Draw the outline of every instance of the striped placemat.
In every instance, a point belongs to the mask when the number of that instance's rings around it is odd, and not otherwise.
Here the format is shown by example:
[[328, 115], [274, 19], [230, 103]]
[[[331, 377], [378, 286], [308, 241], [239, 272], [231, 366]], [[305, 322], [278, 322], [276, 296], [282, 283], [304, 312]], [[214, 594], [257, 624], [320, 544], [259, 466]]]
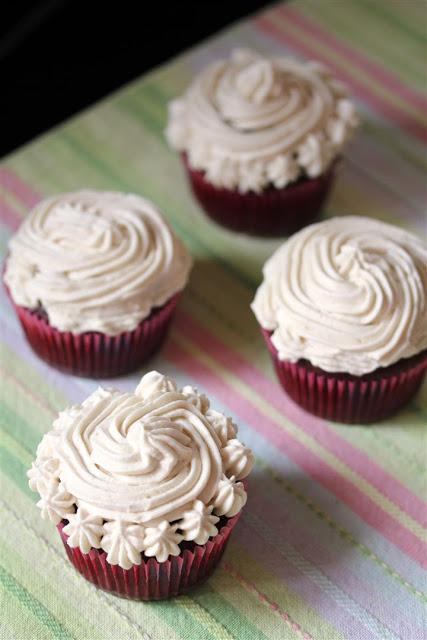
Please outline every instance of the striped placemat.
[[[422, 145], [425, 134], [425, 62], [423, 45], [426, 7], [424, 0], [303, 0], [277, 6], [237, 25], [151, 73], [7, 158], [0, 171], [1, 248], [4, 255], [8, 238], [28, 210], [42, 195], [84, 187], [140, 192], [157, 202], [195, 256], [195, 268], [165, 349], [149, 365], [204, 390], [217, 408], [236, 418], [242, 437], [256, 452], [256, 466], [250, 482], [250, 500], [220, 568], [208, 583], [188, 596], [165, 603], [142, 604], [118, 599], [93, 588], [76, 574], [67, 560], [53, 526], [41, 520], [25, 476], [38, 442], [59, 409], [83, 399], [98, 383], [59, 374], [34, 356], [24, 340], [6, 297], [1, 298], [1, 514], [0, 549], [2, 586], [0, 639], [7, 640], [62, 638], [89, 639], [295, 639], [315, 640], [422, 639], [426, 620], [425, 565], [426, 486], [425, 457], [426, 389], [397, 417], [372, 427], [343, 427], [306, 415], [288, 400], [279, 388], [249, 305], [260, 276], [260, 267], [278, 242], [246, 239], [222, 231], [205, 220], [188, 192], [178, 157], [166, 147], [163, 135], [167, 100], [181, 93], [195, 72], [236, 46], [253, 47], [265, 53], [286, 53], [321, 60], [351, 86], [363, 117], [363, 127], [348, 150], [326, 215], [361, 214], [380, 218], [422, 233], [425, 222], [425, 158]], [[141, 374], [110, 381], [121, 389], [132, 390]]]

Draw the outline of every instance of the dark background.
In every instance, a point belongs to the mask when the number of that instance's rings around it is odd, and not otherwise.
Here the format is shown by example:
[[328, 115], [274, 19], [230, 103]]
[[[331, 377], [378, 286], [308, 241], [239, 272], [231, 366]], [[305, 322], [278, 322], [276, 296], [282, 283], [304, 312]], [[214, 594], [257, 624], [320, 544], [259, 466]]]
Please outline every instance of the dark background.
[[67, 0], [39, 0], [31, 4], [10, 0], [2, 9], [0, 25], [0, 76], [1, 80], [0, 109], [0, 156], [5, 154], [139, 75], [205, 38], [232, 22], [265, 7], [269, 2], [257, 0], [231, 0], [227, 2], [159, 2], [155, 0], [131, 2], [117, 0], [110, 4], [90, 1], [82, 2]]

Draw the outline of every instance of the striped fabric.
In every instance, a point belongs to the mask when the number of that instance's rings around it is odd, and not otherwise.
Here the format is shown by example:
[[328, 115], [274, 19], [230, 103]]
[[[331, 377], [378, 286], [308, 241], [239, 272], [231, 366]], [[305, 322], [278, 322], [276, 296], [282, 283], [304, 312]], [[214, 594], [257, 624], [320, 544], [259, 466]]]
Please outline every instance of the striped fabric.
[[[49, 429], [57, 410], [84, 399], [98, 383], [59, 374], [34, 356], [25, 342], [10, 306], [3, 295], [1, 305], [1, 528], [0, 535], [2, 640], [65, 639], [202, 639], [285, 640], [391, 639], [422, 640], [426, 621], [425, 564], [426, 489], [425, 458], [426, 386], [412, 403], [395, 418], [371, 427], [343, 427], [307, 415], [288, 400], [278, 385], [249, 305], [260, 277], [260, 266], [279, 243], [238, 237], [213, 226], [201, 214], [188, 191], [178, 157], [167, 148], [163, 136], [167, 100], [181, 93], [195, 72], [238, 45], [273, 54], [284, 53], [321, 60], [351, 86], [363, 117], [363, 128], [349, 148], [326, 215], [360, 214], [379, 218], [423, 233], [425, 199], [423, 141], [425, 134], [425, 72], [422, 40], [426, 6], [423, 0], [303, 0], [274, 7], [235, 26], [149, 74], [5, 159], [0, 175], [1, 247], [4, 254], [7, 241], [30, 207], [43, 195], [85, 187], [140, 192], [160, 205], [195, 257], [195, 267], [165, 349], [148, 365], [204, 390], [215, 405], [239, 422], [241, 438], [256, 452], [256, 465], [250, 481], [249, 502], [220, 568], [207, 584], [187, 596], [165, 603], [143, 604], [117, 599], [96, 589], [79, 577], [68, 562], [53, 526], [41, 520], [25, 476], [42, 434]], [[141, 373], [107, 382], [124, 390], [134, 389]]]

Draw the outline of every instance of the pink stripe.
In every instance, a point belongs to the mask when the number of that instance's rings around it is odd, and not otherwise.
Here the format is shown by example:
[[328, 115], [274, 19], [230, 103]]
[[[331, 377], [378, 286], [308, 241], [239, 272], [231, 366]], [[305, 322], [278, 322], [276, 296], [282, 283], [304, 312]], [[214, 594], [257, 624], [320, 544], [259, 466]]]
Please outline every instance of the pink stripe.
[[231, 575], [245, 588], [255, 594], [259, 601], [261, 602], [285, 621], [287, 625], [297, 633], [297, 635], [305, 640], [314, 640], [312, 636], [307, 632], [304, 631], [299, 624], [293, 621], [288, 613], [281, 608], [277, 603], [269, 599], [264, 593], [260, 591], [254, 583], [246, 580], [240, 573], [236, 571], [232, 565], [228, 563], [224, 563], [223, 566], [226, 571]]
[[[194, 326], [191, 328], [197, 331], [204, 344], [204, 349], [215, 343], [216, 347], [220, 347], [219, 351], [215, 350], [215, 356], [217, 360], [220, 353], [224, 363], [224, 356], [227, 363], [231, 356], [233, 372], [239, 371], [239, 374], [259, 389], [261, 384], [264, 396], [267, 392], [266, 398], [270, 398], [271, 390], [275, 388], [268, 380], [259, 375], [254, 368], [238, 356], [229, 351], [209, 334], [194, 324], [188, 316], [185, 316], [184, 326], [190, 320]], [[395, 523], [394, 532], [396, 536], [386, 531], [383, 534], [387, 537], [391, 535], [397, 539], [395, 543], [398, 547], [401, 544], [408, 548], [407, 554], [421, 559], [421, 565], [424, 560], [422, 553], [422, 549], [419, 549], [420, 541], [410, 532], [406, 530], [403, 526], [396, 522], [384, 512], [384, 519], [378, 524], [383, 525], [387, 519]], [[342, 448], [348, 448], [347, 455], [351, 453], [352, 459], [357, 465], [357, 459], [359, 456], [359, 465], [363, 460], [363, 454], [341, 439], [343, 444], [339, 444], [339, 438], [336, 434], [336, 441], [331, 437], [332, 431], [328, 434], [329, 428], [321, 421], [317, 425], [317, 419], [310, 417], [310, 430], [316, 431], [317, 426], [317, 440], [322, 435], [322, 440], [325, 439], [329, 446], [331, 451], [336, 452]], [[1, 168], [0, 173], [0, 178], [2, 181], [6, 178], [5, 186], [15, 194], [20, 199], [29, 203], [39, 199], [39, 195], [21, 181], [19, 177], [7, 170]], [[393, 478], [389, 476], [385, 484], [384, 489], [389, 492], [397, 487], [398, 499], [406, 492], [412, 500], [419, 500], [402, 486]], [[296, 411], [295, 416], [295, 421], [307, 430], [307, 415], [299, 410], [293, 403], [289, 403], [289, 407], [285, 407], [287, 411]], [[344, 485], [354, 486], [332, 470], [333, 474], [337, 477], [338, 485], [341, 481], [340, 491]], [[372, 504], [375, 510], [382, 512], [372, 501], [355, 487], [354, 491], [360, 494], [367, 502]], [[230, 390], [228, 393], [229, 401], [225, 403], [231, 407], [234, 403], [233, 399], [234, 391]], [[380, 473], [374, 474], [374, 478], [377, 482], [383, 473], [385, 478], [388, 475], [378, 467]], [[282, 437], [284, 432], [271, 421], [267, 419], [270, 424], [274, 426], [274, 429], [279, 431]], [[295, 441], [295, 448], [304, 450], [300, 444]], [[310, 464], [313, 462], [310, 458], [317, 459], [309, 452]], [[372, 510], [370, 507], [367, 511], [368, 516], [371, 517]], [[281, 404], [286, 396], [282, 393]], [[422, 502], [423, 507], [419, 510], [424, 514], [424, 506]], [[330, 468], [325, 463], [321, 463], [326, 468]], [[372, 461], [367, 458], [370, 465], [373, 465]], [[354, 500], [350, 494], [350, 501]], [[195, 334], [192, 331], [192, 338]], [[313, 470], [315, 474], [315, 464]], [[394, 482], [396, 487], [392, 487]]]
[[386, 538], [423, 567], [427, 568], [427, 560], [423, 542], [377, 505], [355, 485], [347, 480], [281, 428], [272, 420], [263, 414], [252, 404], [238, 392], [230, 387], [211, 372], [207, 367], [184, 351], [174, 342], [170, 342], [164, 353], [166, 358], [193, 377], [201, 381], [203, 385], [255, 429], [272, 442], [280, 451], [289, 456], [317, 482], [321, 484], [349, 507], [371, 526], [375, 528]]
[[351, 468], [367, 480], [380, 492], [423, 526], [427, 528], [427, 516], [425, 503], [397, 480], [373, 461], [370, 457], [352, 445], [335, 431], [323, 420], [307, 413], [290, 400], [278, 384], [274, 383], [260, 372], [248, 361], [219, 341], [209, 332], [196, 323], [189, 315], [179, 310], [176, 319], [176, 326], [205, 352], [219, 362], [227, 369], [232, 371], [250, 387], [254, 389], [277, 410], [286, 416]]
[[[371, 567], [362, 560], [362, 564], [358, 564], [354, 557], [350, 562], [337, 562], [337, 558], [343, 553], [343, 547], [332, 543], [330, 537], [326, 532], [322, 534], [310, 527], [305, 517], [286, 518], [286, 536], [283, 535], [284, 530], [283, 518], [291, 506], [285, 501], [279, 510], [277, 506], [282, 496], [279, 492], [272, 494], [270, 486], [261, 479], [257, 482], [249, 482], [249, 497], [248, 508], [261, 523], [268, 523], [268, 534], [263, 535], [262, 524], [254, 523], [253, 527], [263, 538], [267, 538], [271, 544], [280, 548], [282, 542], [289, 543], [304, 558], [321, 572], [328, 577], [331, 583], [336, 585], [380, 621], [398, 634], [408, 638], [414, 629], [410, 628], [406, 620], [393, 617], [397, 598], [402, 605], [404, 599], [408, 605], [412, 597], [402, 593], [400, 589], [396, 592], [390, 591], [388, 600], [379, 602], [376, 596], [378, 585], [374, 574], [370, 573]], [[342, 605], [343, 600], [335, 596], [336, 601]], [[422, 608], [422, 604], [417, 602], [418, 613]], [[250, 524], [246, 516], [244, 525]]]
[[[295, 573], [295, 585], [298, 584], [297, 591], [323, 616], [327, 610], [327, 618], [340, 627], [348, 633], [350, 629], [347, 614], [328, 596], [319, 589], [306, 577], [299, 573]], [[252, 503], [258, 493], [260, 498], [269, 487], [257, 486], [250, 482], [250, 502], [248, 506], [251, 511], [260, 518], [264, 518], [264, 506], [269, 515], [265, 521], [273, 524], [280, 515], [276, 508], [273, 514], [271, 503], [262, 502], [260, 512], [257, 507], [253, 509]], [[288, 522], [286, 527], [287, 539], [293, 544], [292, 539], [288, 537], [295, 531], [296, 538], [302, 545], [301, 551], [306, 555], [306, 550], [304, 538], [298, 538], [299, 532], [304, 529], [307, 540], [311, 539], [314, 544], [318, 545], [319, 539], [315, 536], [310, 538], [312, 530], [306, 527], [307, 523], [302, 521], [302, 516], [293, 517], [292, 523]], [[286, 565], [281, 562], [279, 567], [277, 560], [277, 553], [273, 548], [270, 555], [272, 571], [281, 579], [287, 577], [287, 580], [294, 571], [293, 565]], [[10, 334], [7, 342], [16, 351], [22, 347], [22, 340], [18, 340], [17, 336]], [[77, 395], [69, 390], [68, 397], [76, 402], [81, 400], [82, 390], [78, 390]], [[283, 522], [279, 521], [278, 533], [283, 533]], [[317, 547], [314, 553], [314, 558], [322, 558]], [[264, 561], [268, 551], [263, 541]], [[325, 562], [329, 566], [330, 560], [328, 553]], [[68, 378], [64, 381], [67, 387], [71, 384]], [[41, 361], [35, 360], [33, 364], [40, 365]], [[284, 502], [283, 506], [285, 510], [289, 507]], [[336, 559], [336, 551], [332, 555]], [[291, 574], [287, 568], [291, 567]], [[288, 497], [284, 496], [285, 502]]]
[[375, 61], [364, 55], [355, 49], [350, 47], [323, 28], [313, 20], [303, 15], [292, 6], [288, 4], [287, 6], [280, 6], [269, 14], [272, 15], [276, 12], [286, 18], [290, 18], [293, 23], [297, 25], [308, 34], [319, 41], [324, 43], [336, 51], [341, 58], [345, 58], [349, 60], [363, 71], [369, 73], [374, 80], [381, 84], [392, 92], [405, 99], [405, 100], [423, 113], [427, 110], [427, 100], [423, 94], [403, 83], [397, 76], [390, 72]]
[[38, 193], [20, 179], [16, 174], [5, 167], [0, 167], [0, 184], [16, 197], [21, 203], [30, 208], [34, 206], [39, 201], [41, 197]]
[[288, 33], [284, 34], [281, 30], [266, 17], [259, 17], [254, 20], [254, 23], [258, 28], [285, 45], [291, 47], [305, 56], [311, 58], [315, 58], [324, 63], [340, 78], [353, 88], [355, 94], [370, 104], [386, 117], [397, 124], [403, 129], [415, 137], [423, 141], [427, 140], [427, 132], [425, 127], [414, 118], [399, 109], [393, 105], [388, 103], [379, 96], [372, 92], [368, 87], [336, 65], [333, 60], [324, 55], [309, 45], [300, 41], [296, 35]]
[[18, 228], [21, 222], [21, 218], [17, 214], [14, 209], [11, 208], [4, 200], [0, 200], [0, 219], [3, 224], [8, 227], [14, 231]]
[[[292, 591], [300, 597], [306, 607], [310, 607], [330, 625], [336, 628], [338, 636], [351, 640], [360, 640], [360, 638], [374, 638], [364, 623], [353, 614], [349, 612], [319, 585], [305, 575], [286, 557], [277, 553], [277, 549], [266, 541], [264, 537], [248, 524], [247, 520], [242, 522], [239, 533], [239, 542], [249, 555], [257, 559], [262, 555], [262, 564], [264, 568], [275, 576], [282, 583], [289, 586]], [[330, 637], [322, 634], [321, 638]]]

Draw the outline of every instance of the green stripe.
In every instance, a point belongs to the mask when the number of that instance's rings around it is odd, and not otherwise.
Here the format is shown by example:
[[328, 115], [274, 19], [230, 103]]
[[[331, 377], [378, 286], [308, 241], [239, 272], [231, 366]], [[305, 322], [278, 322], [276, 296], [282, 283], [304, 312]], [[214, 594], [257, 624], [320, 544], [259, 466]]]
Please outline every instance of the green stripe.
[[[407, 581], [402, 578], [399, 574], [371, 551], [367, 546], [355, 539], [351, 533], [335, 522], [326, 514], [313, 502], [293, 485], [286, 480], [284, 476], [271, 468], [265, 460], [257, 457], [256, 462], [260, 467], [266, 471], [271, 478], [281, 486], [284, 490], [295, 498], [307, 508], [316, 516], [328, 524], [328, 526], [349, 544], [360, 551], [368, 558], [373, 561], [392, 578], [396, 579], [399, 583], [416, 596], [427, 602], [427, 598], [423, 594]], [[22, 464], [22, 461], [17, 459], [15, 452], [10, 450], [4, 452], [5, 467], [2, 467], [9, 477], [32, 501], [36, 501], [36, 495], [29, 489], [27, 480], [25, 474], [27, 467]]]
[[2, 620], [0, 627], [0, 638], [3, 640], [47, 640], [55, 637], [49, 631], [26, 607], [26, 606], [2, 586], [0, 589], [0, 607]]
[[[16, 580], [35, 598], [42, 600], [46, 607], [61, 625], [72, 637], [81, 638], [87, 636], [94, 640], [102, 640], [103, 636], [99, 623], [93, 619], [93, 611], [89, 606], [85, 612], [85, 605], [80, 605], [80, 594], [82, 586], [88, 590], [85, 583], [79, 587], [80, 578], [64, 554], [59, 538], [54, 530], [51, 532], [58, 547], [48, 541], [49, 533], [45, 537], [34, 529], [29, 536], [28, 529], [25, 525], [25, 517], [14, 518], [10, 510], [4, 509], [8, 516], [8, 520], [0, 545], [0, 550], [4, 568]], [[44, 529], [51, 529], [51, 524], [40, 521]], [[14, 540], [13, 547], [8, 543], [10, 539]], [[78, 609], [80, 615], [75, 615]], [[37, 558], [36, 564], [33, 558]]]
[[424, 174], [427, 169], [427, 162], [425, 156], [414, 152], [413, 147], [400, 137], [398, 136], [391, 136], [388, 128], [380, 125], [375, 124], [373, 120], [363, 119], [362, 126], [368, 135], [371, 135], [376, 138], [379, 143], [390, 148], [394, 152], [405, 160], [412, 164], [417, 171], [421, 170]]
[[[0, 465], [3, 473], [24, 493], [33, 501], [38, 500], [38, 496], [29, 489], [26, 475], [27, 467], [16, 457], [15, 453], [0, 446]], [[198, 626], [198, 621], [193, 619], [191, 607], [184, 607], [183, 611], [179, 610], [179, 615], [180, 619], [183, 623], [180, 633], [184, 634], [185, 629], [187, 629], [190, 622], [196, 625], [195, 629], [197, 632]], [[212, 634], [210, 631], [206, 631], [205, 636], [207, 640], [217, 638], [217, 634]], [[214, 628], [217, 622], [215, 618], [210, 622]], [[161, 617], [163, 619], [165, 615], [165, 611], [162, 608]], [[201, 615], [207, 616], [209, 612], [205, 612]], [[170, 607], [170, 603], [166, 606]], [[187, 622], [184, 624], [184, 619]]]
[[[39, 395], [46, 405], [50, 407], [53, 412], [63, 409], [64, 405], [67, 400], [61, 389], [55, 383], [47, 384], [46, 380], [46, 376], [40, 377], [32, 374], [32, 370], [26, 361], [20, 359], [4, 340], [0, 340], [0, 361], [7, 374], [12, 375], [19, 379], [22, 383], [30, 389], [36, 388]], [[2, 313], [7, 314], [10, 316], [13, 312], [9, 306], [7, 307], [2, 307]], [[47, 412], [44, 417], [50, 417]], [[40, 408], [40, 411], [45, 411]]]
[[[124, 165], [119, 159], [114, 160], [115, 164], [115, 173], [107, 163], [107, 157], [110, 164], [112, 161], [108, 154], [112, 151], [108, 148], [102, 148], [98, 140], [96, 140], [96, 146], [99, 151], [103, 150], [103, 162], [101, 163], [98, 159], [93, 157], [93, 153], [84, 146], [90, 139], [91, 131], [84, 131], [79, 134], [79, 141], [75, 142], [75, 136], [70, 139], [70, 135], [62, 134], [61, 137], [66, 139], [68, 143], [75, 149], [76, 157], [81, 161], [82, 158], [86, 160], [101, 173], [108, 176], [118, 187], [126, 191], [134, 189], [134, 185], [133, 180], [126, 180], [121, 177], [118, 180], [118, 173]], [[165, 203], [164, 210], [176, 211], [176, 201], [172, 202], [165, 202], [165, 192], [163, 189], [153, 195], [153, 185], [150, 184], [147, 195], [160, 204]], [[229, 265], [222, 263], [222, 265], [227, 271], [236, 275], [234, 268]], [[140, 178], [134, 177], [135, 184], [139, 183], [137, 188], [140, 189]], [[181, 217], [185, 217], [185, 213], [180, 209]], [[128, 166], [127, 171], [129, 176], [131, 170]], [[183, 233], [182, 226], [177, 230]], [[241, 281], [241, 274], [238, 273], [239, 277]]]
[[[138, 191], [138, 182], [128, 181], [118, 173], [114, 173], [106, 163], [105, 160], [101, 161], [85, 146], [82, 140], [83, 136], [78, 131], [79, 140], [76, 139], [76, 134], [72, 137], [62, 131], [58, 136], [72, 148], [78, 157], [87, 161], [100, 172], [109, 177], [116, 188], [125, 191]], [[197, 249], [215, 258], [217, 262], [238, 279], [252, 289], [255, 283], [255, 279], [249, 279], [248, 275], [238, 269], [235, 265], [225, 262], [223, 258], [215, 252], [213, 248], [204, 243], [200, 237], [189, 235], [189, 231], [179, 222], [177, 216], [173, 214], [174, 227], [188, 245], [197, 247]], [[150, 192], [153, 192], [153, 187], [146, 184], [144, 187], [144, 194], [148, 197], [159, 203], [164, 199], [158, 194], [152, 196]], [[176, 208], [176, 203], [169, 202], [165, 210], [171, 212]]]
[[[144, 82], [139, 86], [138, 91], [133, 91], [131, 97], [124, 92], [118, 96], [114, 102], [128, 113], [137, 121], [144, 120], [144, 126], [148, 108], [150, 115], [150, 125], [149, 130], [157, 136], [159, 142], [166, 146], [163, 130], [166, 121], [167, 103], [175, 96], [167, 88]], [[389, 130], [377, 125], [375, 121], [365, 116], [361, 124], [369, 134], [379, 138], [383, 144], [393, 148], [418, 167], [424, 170], [427, 166], [426, 160], [423, 152], [417, 155], [413, 150], [413, 142], [399, 136], [399, 131], [394, 131], [395, 135], [391, 136]]]
[[[4, 455], [2, 467], [4, 473], [6, 473], [10, 480], [15, 483], [18, 488], [25, 491], [32, 500], [38, 499], [36, 495], [28, 489], [27, 482], [25, 475], [26, 468], [22, 465], [21, 461], [16, 458], [15, 453], [9, 449]], [[219, 625], [223, 626], [224, 622], [218, 622], [222, 618], [217, 619], [215, 612], [210, 612], [207, 603], [199, 603], [196, 597], [195, 605], [184, 607], [182, 614], [183, 619], [187, 619], [188, 615], [195, 615], [197, 621], [197, 606], [201, 607], [200, 612], [201, 617], [211, 616], [214, 619], [209, 623], [215, 628]], [[251, 629], [253, 626], [242, 618], [239, 622], [239, 627]], [[208, 628], [206, 632], [206, 638], [214, 637], [212, 638], [220, 637], [215, 633], [211, 633], [212, 630]], [[231, 613], [232, 608], [230, 605], [230, 616], [235, 619], [239, 614], [234, 609]], [[253, 628], [254, 633], [257, 632], [257, 635], [252, 634], [254, 638], [259, 637], [264, 639], [264, 635], [259, 633]], [[183, 605], [181, 600], [179, 611]], [[164, 615], [164, 611], [162, 611], [162, 618]], [[169, 602], [168, 607], [171, 607]]]
[[[398, 31], [400, 31], [410, 39], [417, 40], [421, 46], [425, 46], [426, 40], [425, 31], [417, 29], [422, 25], [415, 23], [410, 24], [406, 19], [408, 16], [408, 5], [411, 6], [411, 1], [405, 3], [405, 10], [398, 15], [396, 13], [399, 3], [395, 2], [394, 12], [390, 11], [390, 7], [386, 7], [382, 6], [381, 2], [369, 0], [358, 0], [359, 5], [362, 5], [367, 14], [374, 15], [379, 18], [381, 23], [386, 22]], [[421, 0], [420, 4], [424, 6], [424, 27], [426, 26], [427, 18], [427, 7], [425, 1]]]
[[[132, 94], [132, 101], [127, 99], [125, 94], [120, 95], [116, 102], [119, 107], [132, 116], [135, 122], [140, 122], [142, 114], [145, 125], [145, 119], [149, 117], [150, 121], [150, 126], [148, 130], [155, 135], [162, 146], [165, 146], [165, 140], [163, 130], [166, 119], [166, 103], [173, 97], [166, 91], [156, 86], [143, 83], [140, 87], [139, 91]], [[384, 131], [384, 127], [376, 125], [375, 121], [365, 116], [361, 124], [368, 134], [378, 137], [382, 143], [397, 151], [424, 173], [427, 166], [426, 160], [423, 154], [418, 155], [413, 152], [413, 145], [409, 144], [406, 138], [401, 140], [399, 136], [390, 136], [388, 130]], [[375, 174], [372, 174], [372, 178], [375, 179]]]
[[[233, 290], [220, 301], [219, 293], [225, 285], [217, 272], [210, 273], [205, 267], [200, 269], [190, 284], [188, 294], [184, 296], [181, 305], [189, 316], [194, 318], [198, 323], [207, 328], [225, 344], [250, 361], [256, 359], [258, 369], [265, 375], [274, 379], [268, 352], [260, 345], [256, 350], [253, 343], [258, 344], [259, 328], [248, 317], [249, 301], [245, 308], [234, 305], [238, 293]], [[419, 449], [418, 443], [419, 431], [424, 427], [425, 417], [422, 412], [415, 415], [412, 407], [408, 407], [393, 420], [377, 429], [373, 426], [369, 429], [358, 427], [343, 430], [342, 426], [331, 425], [331, 428], [375, 460], [386, 459], [388, 467], [405, 483], [423, 498], [425, 493], [425, 471], [422, 466], [422, 453]], [[410, 444], [408, 448], [413, 449], [414, 454], [398, 447], [405, 444], [400, 440], [396, 442], [394, 435], [403, 416], [406, 427], [400, 430]], [[234, 301], [233, 323], [227, 318], [222, 306], [227, 309], [230, 304]], [[420, 463], [417, 459], [416, 453], [420, 454]], [[390, 431], [390, 438], [385, 437]], [[420, 396], [418, 401], [423, 402]]]
[[257, 456], [255, 458], [257, 464], [273, 478], [284, 490], [295, 498], [307, 508], [318, 518], [326, 523], [330, 529], [376, 564], [391, 577], [398, 581], [402, 586], [427, 604], [427, 595], [419, 590], [406, 580], [396, 571], [375, 554], [369, 547], [355, 538], [352, 533], [348, 531], [338, 523], [328, 514], [319, 508], [317, 504], [308, 497], [301, 493], [301, 491], [286, 478]]
[[3, 473], [24, 493], [34, 501], [36, 500], [36, 495], [29, 488], [26, 474], [28, 467], [21, 462], [15, 455], [13, 452], [3, 446], [0, 446], [0, 466]]
[[220, 636], [211, 632], [206, 626], [202, 626], [198, 620], [191, 614], [191, 607], [185, 605], [185, 602], [180, 604], [180, 599], [175, 600], [171, 600], [166, 603], [160, 602], [152, 602], [149, 606], [153, 608], [158, 616], [160, 618], [173, 629], [176, 630], [183, 639], [190, 638], [199, 638], [202, 640], [221, 640]]
[[[425, 75], [423, 61], [423, 52], [417, 44], [411, 38], [403, 36], [402, 33], [391, 27], [387, 28], [382, 20], [378, 20], [375, 16], [366, 14], [363, 7], [357, 2], [333, 3], [324, 2], [320, 3], [315, 0], [306, 0], [296, 5], [300, 12], [310, 17], [327, 31], [351, 44], [357, 50], [363, 53], [367, 51], [370, 58], [375, 59], [392, 72], [398, 74], [406, 83], [411, 83], [422, 92], [425, 88]], [[363, 24], [363, 29], [355, 29], [354, 24]], [[380, 32], [381, 37], [377, 37]]]
[[[419, 592], [414, 587], [404, 580], [393, 570], [376, 556], [370, 549], [353, 538], [350, 533], [328, 519], [326, 519], [330, 527], [336, 531], [341, 537], [364, 553], [364, 555], [372, 560], [402, 585], [413, 593], [419, 596]], [[28, 488], [25, 474], [26, 468], [22, 465], [21, 461], [16, 459], [14, 453], [9, 451], [4, 454], [5, 464], [4, 469], [12, 480], [16, 483], [19, 488], [23, 489], [32, 500], [36, 499], [34, 494]], [[265, 461], [258, 459], [257, 462], [262, 468], [269, 470], [270, 476], [290, 493], [298, 499], [314, 513], [323, 520], [325, 520], [325, 516], [314, 503], [311, 503], [308, 498], [299, 493], [292, 485], [285, 483], [284, 478], [271, 470]], [[28, 429], [31, 426], [27, 425]]]
[[230, 603], [208, 584], [197, 590], [193, 595], [193, 599], [201, 606], [213, 613], [216, 618], [221, 620], [221, 622], [228, 631], [237, 638], [247, 638], [251, 640], [266, 640], [268, 637], [262, 631], [252, 624], [248, 618], [242, 616]]
[[[82, 157], [92, 164], [90, 166], [96, 166], [98, 171], [109, 176], [113, 183], [124, 190], [133, 190], [133, 182], [120, 178], [120, 180], [117, 179], [117, 174], [112, 171], [109, 166], [106, 166], [106, 159], [109, 155], [109, 148], [103, 148], [104, 153], [102, 153], [103, 161], [101, 164], [83, 145], [90, 137], [90, 131], [89, 134], [80, 134], [78, 143], [72, 138], [62, 133], [62, 137], [66, 137], [67, 141], [75, 148], [76, 155], [81, 159]], [[165, 199], [163, 193], [159, 192], [158, 194], [147, 194], [157, 202], [160, 202]], [[223, 265], [228, 271], [240, 277], [240, 273], [234, 271], [234, 268], [227, 267], [227, 265]], [[121, 168], [124, 164], [117, 161]], [[101, 150], [100, 144], [97, 144], [97, 148]], [[128, 175], [130, 172], [130, 167], [127, 167]], [[153, 191], [153, 185], [150, 185], [150, 190]], [[115, 167], [116, 171], [120, 170], [116, 167]], [[137, 182], [137, 178], [135, 178], [135, 183]], [[170, 210], [173, 210], [171, 204]], [[182, 226], [179, 230], [182, 232]], [[169, 206], [165, 209], [168, 210]]]
[[[17, 413], [4, 402], [0, 406], [0, 423], [4, 425], [9, 434], [14, 436], [17, 440], [27, 451], [31, 452], [35, 455], [36, 450], [41, 438], [42, 433], [37, 427], [37, 432], [34, 425], [39, 423], [29, 423], [28, 421], [16, 414]], [[51, 422], [47, 427], [47, 428], [51, 428]]]
[[67, 640], [73, 638], [54, 616], [50, 612], [41, 602], [34, 597], [20, 584], [0, 565], [0, 580], [4, 588], [38, 619], [51, 633], [56, 639]]
[[[148, 605], [143, 605], [139, 602], [121, 599], [96, 588], [79, 575], [67, 558], [52, 523], [41, 520], [36, 509], [32, 510], [38, 522], [34, 527], [21, 513], [27, 513], [31, 516], [28, 506], [15, 495], [15, 511], [6, 506], [8, 517], [8, 531], [4, 531], [4, 537], [11, 540], [19, 530], [19, 541], [12, 550], [5, 545], [5, 564], [9, 564], [8, 570], [20, 576], [20, 571], [25, 571], [25, 587], [44, 593], [47, 602], [51, 602], [55, 612], [62, 623], [80, 638], [88, 637], [101, 640], [107, 637], [118, 638], [133, 638], [141, 640], [145, 631], [153, 634], [153, 640], [161, 633], [172, 640], [179, 637], [169, 629]], [[39, 553], [38, 562], [30, 573], [27, 569], [33, 558]], [[93, 615], [94, 611], [102, 611], [102, 618], [98, 620]], [[141, 621], [141, 605], [144, 613]], [[49, 542], [51, 535], [55, 542]], [[79, 616], [75, 616], [78, 606]], [[9, 495], [14, 496], [13, 492], [9, 491]]]

